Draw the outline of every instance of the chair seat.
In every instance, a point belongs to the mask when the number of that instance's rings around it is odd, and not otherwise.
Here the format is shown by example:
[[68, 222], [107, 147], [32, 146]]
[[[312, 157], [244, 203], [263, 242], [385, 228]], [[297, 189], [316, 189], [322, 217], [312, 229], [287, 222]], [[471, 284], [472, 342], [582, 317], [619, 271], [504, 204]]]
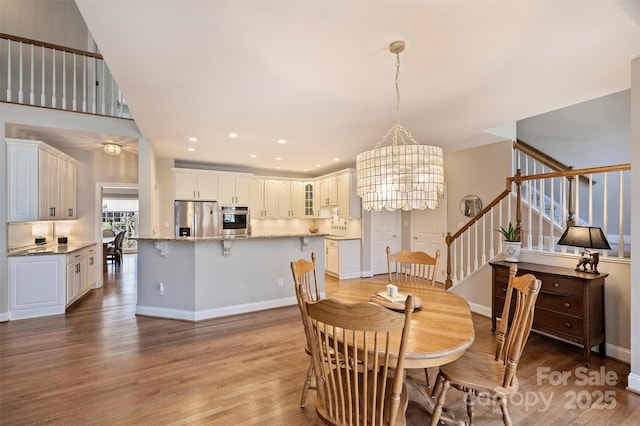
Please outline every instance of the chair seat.
[[[393, 385], [393, 376], [387, 378], [386, 382], [386, 386], [382, 387], [383, 386], [378, 387], [378, 394], [377, 401], [381, 396], [382, 390], [384, 387], [385, 395], [381, 397], [385, 400], [385, 413], [389, 413], [389, 409], [388, 405], [391, 400], [391, 393]], [[317, 398], [316, 406], [316, 410], [319, 416], [326, 422], [330, 424], [336, 424], [334, 418], [330, 416], [322, 405], [320, 398]], [[405, 413], [408, 406], [408, 395], [406, 386], [403, 382], [402, 390], [400, 396], [399, 413]], [[403, 415], [399, 415], [396, 420], [395, 426], [402, 426], [406, 425], [406, 417]], [[362, 372], [358, 372], [359, 382], [360, 384], [364, 379], [364, 375]], [[343, 384], [344, 390], [351, 386], [346, 380], [343, 380]], [[370, 371], [366, 380], [374, 380], [373, 374]], [[388, 419], [385, 419], [384, 424], [388, 426], [389, 422]], [[367, 412], [371, 413], [371, 407], [369, 407]], [[371, 401], [371, 396], [365, 399]], [[357, 424], [354, 419], [352, 424]], [[363, 398], [357, 398], [362, 402]], [[355, 394], [352, 398], [356, 399]], [[378, 377], [379, 381], [382, 378]], [[375, 424], [378, 424], [377, 419]], [[352, 388], [352, 395], [354, 393]], [[349, 424], [347, 420], [346, 424]]]
[[462, 387], [471, 388], [480, 393], [491, 393], [501, 395], [509, 395], [515, 393], [518, 388], [518, 383], [517, 378], [513, 378], [512, 385], [507, 388], [500, 387], [496, 387], [496, 383], [502, 383], [505, 373], [506, 367], [502, 362], [496, 361], [494, 355], [467, 350], [458, 360], [440, 367], [440, 374], [457, 387]]

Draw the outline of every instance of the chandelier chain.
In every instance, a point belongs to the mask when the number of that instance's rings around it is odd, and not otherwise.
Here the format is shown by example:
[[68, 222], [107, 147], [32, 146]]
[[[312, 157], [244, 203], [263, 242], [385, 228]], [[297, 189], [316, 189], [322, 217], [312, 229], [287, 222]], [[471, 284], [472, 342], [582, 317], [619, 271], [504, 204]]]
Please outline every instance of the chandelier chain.
[[400, 51], [395, 51], [396, 59], [395, 89], [396, 99], [396, 104], [395, 123], [382, 138], [374, 148], [380, 148], [388, 139], [392, 135], [391, 146], [397, 146], [399, 141], [400, 141], [403, 146], [409, 144], [405, 138], [415, 145], [420, 145], [408, 131], [407, 131], [405, 127], [400, 124], [400, 96], [399, 83], [400, 61]]

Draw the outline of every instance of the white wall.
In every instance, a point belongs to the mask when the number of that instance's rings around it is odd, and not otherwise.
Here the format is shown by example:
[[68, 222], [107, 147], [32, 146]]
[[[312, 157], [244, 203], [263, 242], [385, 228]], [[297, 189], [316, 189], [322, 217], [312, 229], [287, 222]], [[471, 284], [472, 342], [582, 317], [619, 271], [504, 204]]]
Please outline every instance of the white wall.
[[511, 176], [512, 170], [512, 140], [507, 140], [500, 142], [476, 148], [445, 154], [445, 180], [447, 184], [447, 224], [449, 233], [455, 232], [470, 219], [460, 212], [459, 205], [462, 198], [467, 195], [475, 195], [480, 198], [484, 206], [490, 202], [506, 188], [506, 177]]
[[74, 1], [70, 0], [1, 0], [0, 5], [0, 27], [3, 33], [37, 40], [83, 50], [90, 50], [88, 29]]
[[[635, 234], [635, 240], [640, 242], [640, 219], [638, 219], [640, 210], [640, 174], [640, 57], [636, 57], [631, 64], [631, 115], [633, 119], [631, 123], [631, 152], [632, 174], [632, 202], [631, 211], [635, 213], [631, 225], [632, 239]], [[630, 296], [628, 300], [631, 311], [630, 317], [631, 351], [631, 373], [628, 379], [628, 387], [640, 393], [640, 274], [639, 270], [640, 262], [640, 249], [631, 251], [631, 259]]]

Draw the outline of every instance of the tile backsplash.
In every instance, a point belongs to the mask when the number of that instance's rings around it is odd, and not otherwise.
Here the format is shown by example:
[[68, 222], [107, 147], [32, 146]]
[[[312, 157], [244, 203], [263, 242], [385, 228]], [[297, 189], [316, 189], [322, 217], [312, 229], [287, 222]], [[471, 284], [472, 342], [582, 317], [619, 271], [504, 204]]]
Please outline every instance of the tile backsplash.
[[360, 237], [361, 233], [360, 223], [360, 219], [348, 219], [335, 217], [330, 219], [253, 219], [251, 222], [251, 231], [253, 236], [269, 235], [305, 234], [309, 232], [312, 222], [315, 222], [319, 229], [319, 233], [325, 234], [340, 235], [352, 237]]

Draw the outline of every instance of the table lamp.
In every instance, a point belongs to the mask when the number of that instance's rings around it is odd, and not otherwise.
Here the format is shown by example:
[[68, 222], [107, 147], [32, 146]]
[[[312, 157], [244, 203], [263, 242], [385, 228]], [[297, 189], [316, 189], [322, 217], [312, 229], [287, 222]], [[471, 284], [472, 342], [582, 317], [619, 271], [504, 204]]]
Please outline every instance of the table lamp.
[[41, 245], [46, 244], [46, 237], [49, 232], [49, 227], [47, 223], [36, 223], [32, 225], [32, 234], [35, 238], [35, 245]]
[[[591, 251], [588, 249], [601, 249], [612, 250], [603, 232], [600, 227], [580, 226], [569, 226], [564, 232], [558, 242], [558, 245], [572, 246], [577, 247], [581, 247], [585, 250], [581, 254], [579, 262], [575, 270], [595, 274], [599, 274], [597, 267], [599, 260], [599, 252], [595, 251]], [[590, 265], [590, 269], [586, 268]]]
[[57, 240], [58, 244], [67, 244], [68, 240], [68, 235], [70, 235], [72, 230], [72, 224], [67, 222], [56, 222], [54, 226], [55, 234], [57, 236]]

